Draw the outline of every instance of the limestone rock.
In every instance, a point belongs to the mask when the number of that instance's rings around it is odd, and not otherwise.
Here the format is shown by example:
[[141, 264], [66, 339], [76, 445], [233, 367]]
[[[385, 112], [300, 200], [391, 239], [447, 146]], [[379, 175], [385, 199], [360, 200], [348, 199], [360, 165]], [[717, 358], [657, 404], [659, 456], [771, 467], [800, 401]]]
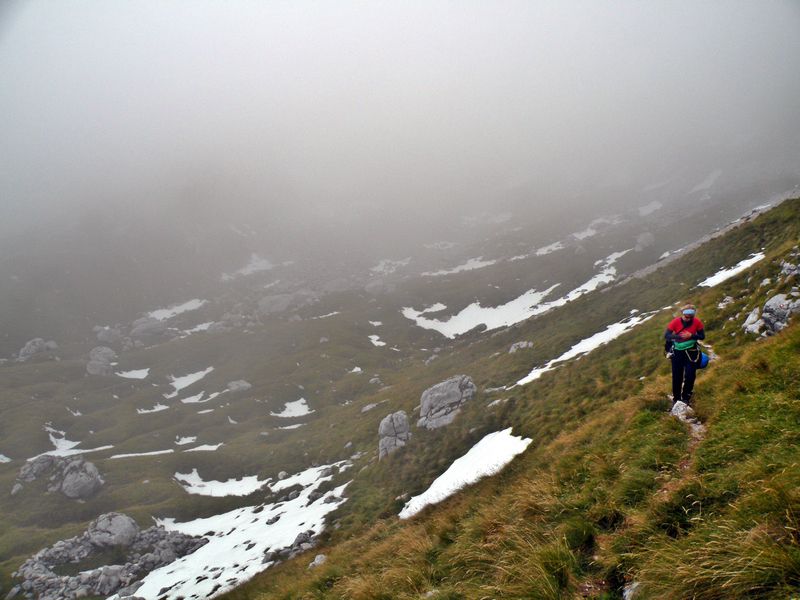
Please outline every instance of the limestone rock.
[[465, 375], [456, 375], [425, 390], [421, 396], [420, 417], [416, 426], [431, 429], [435, 429], [452, 423], [463, 404], [473, 398], [477, 389], [472, 379]]
[[800, 301], [794, 300], [790, 300], [786, 294], [777, 294], [769, 299], [765, 304], [762, 311], [762, 319], [767, 329], [767, 333], [777, 333], [787, 327], [791, 315], [800, 312]]
[[410, 424], [407, 414], [403, 411], [399, 411], [386, 416], [381, 422], [379, 426], [379, 459], [389, 455], [405, 445], [411, 437]]
[[96, 466], [92, 463], [78, 458], [67, 463], [62, 471], [63, 475], [63, 479], [59, 487], [62, 494], [71, 499], [87, 499], [96, 493], [102, 486], [104, 482]]
[[227, 384], [227, 389], [231, 392], [241, 392], [249, 390], [253, 387], [251, 384], [245, 380], [235, 380], [237, 381], [232, 381]]
[[515, 353], [520, 350], [529, 349], [534, 346], [533, 342], [527, 341], [521, 341], [515, 343], [511, 345], [508, 352], [511, 354]]
[[89, 375], [105, 376], [109, 376], [113, 374], [113, 367], [112, 362], [116, 361], [117, 355], [114, 350], [106, 346], [97, 346], [90, 351], [89, 356], [89, 360], [86, 366], [86, 370]]
[[23, 362], [34, 356], [34, 355], [52, 352], [58, 349], [58, 346], [54, 340], [46, 341], [42, 338], [35, 338], [28, 341], [18, 353], [17, 358], [17, 362]]
[[128, 547], [133, 543], [140, 531], [138, 526], [134, 520], [126, 515], [112, 512], [102, 515], [90, 525], [87, 531], [88, 537], [91, 544], [99, 548], [119, 546]]
[[755, 335], [759, 334], [764, 326], [764, 322], [760, 317], [760, 311], [758, 307], [756, 307], [750, 313], [742, 325], [742, 327], [746, 333], [750, 333]]
[[312, 569], [322, 565], [327, 561], [327, 556], [324, 554], [318, 554], [312, 562], [308, 566], [309, 569]]
[[12, 495], [16, 495], [22, 488], [22, 483], [30, 483], [45, 475], [49, 475], [48, 484], [48, 491], [61, 493], [70, 499], [87, 499], [96, 493], [104, 483], [102, 476], [94, 464], [87, 461], [82, 457], [58, 457], [45, 455], [28, 462], [19, 471]]

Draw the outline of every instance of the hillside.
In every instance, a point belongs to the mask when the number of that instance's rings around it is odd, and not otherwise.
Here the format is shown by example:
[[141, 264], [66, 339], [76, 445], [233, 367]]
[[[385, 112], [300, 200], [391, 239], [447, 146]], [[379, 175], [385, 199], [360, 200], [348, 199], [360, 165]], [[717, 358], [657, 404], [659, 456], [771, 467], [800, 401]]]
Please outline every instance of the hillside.
[[[787, 598], [800, 589], [800, 541], [797, 536], [800, 474], [795, 447], [800, 428], [800, 332], [796, 324], [768, 339], [742, 335], [741, 324], [747, 312], [778, 292], [788, 292], [798, 281], [780, 278], [782, 259], [796, 260], [800, 203], [795, 199], [753, 223], [709, 243], [671, 268], [605, 293], [608, 298], [629, 291], [615, 299], [639, 297], [638, 292], [669, 294], [672, 301], [690, 298], [698, 303], [718, 358], [700, 378], [696, 398], [697, 413], [708, 430], [696, 440], [687, 426], [668, 414], [668, 380], [659, 342], [668, 310], [601, 349], [545, 375], [528, 386], [495, 393], [509, 398], [494, 427], [513, 425], [515, 434], [534, 438], [529, 450], [500, 475], [483, 481], [413, 519], [404, 522], [394, 517], [405, 501], [384, 502], [384, 517], [354, 534], [338, 531], [314, 553], [325, 553], [328, 561], [310, 572], [311, 553], [270, 570], [224, 598], [616, 598], [632, 586], [638, 598]], [[373, 484], [414, 495], [428, 486], [434, 473], [420, 464], [432, 448], [424, 442], [404, 449], [374, 468]], [[750, 270], [706, 291], [676, 280], [697, 281], [703, 262], [714, 264], [719, 256], [739, 256], [747, 245], [754, 251], [763, 243], [768, 257]], [[469, 437], [468, 426], [491, 429], [483, 408], [457, 431], [448, 429], [446, 438]], [[467, 372], [491, 367], [479, 358]], [[495, 358], [500, 380], [503, 358]]]
[[[197, 332], [120, 354], [112, 374], [91, 378], [79, 353], [3, 365], [2, 453], [14, 460], [0, 466], [0, 487], [11, 490], [26, 459], [73, 440], [98, 467], [107, 483], [98, 493], [78, 503], [44, 492], [43, 482], [26, 483], [18, 494], [0, 496], [0, 556], [4, 590], [12, 586], [11, 573], [37, 549], [82, 532], [88, 523], [106, 511], [124, 511], [145, 528], [156, 518], [213, 540], [208, 549], [221, 548], [223, 518], [264, 514], [263, 532], [234, 524], [247, 564], [199, 597], [212, 597], [262, 571], [261, 555], [289, 546], [303, 526], [318, 534], [318, 548], [270, 568], [225, 598], [412, 598], [432, 592], [440, 598], [619, 596], [626, 582], [635, 581], [652, 597], [738, 598], [756, 586], [777, 598], [797, 584], [797, 549], [791, 521], [797, 477], [791, 450], [800, 425], [796, 415], [798, 334], [796, 324], [768, 340], [745, 335], [740, 326], [752, 309], [797, 283], [781, 275], [781, 261], [799, 262], [794, 247], [800, 237], [800, 200], [789, 200], [757, 218], [750, 218], [664, 265], [552, 304], [548, 312], [487, 333], [478, 328], [449, 340], [435, 330], [412, 326], [400, 310], [424, 297], [443, 299], [456, 312], [473, 285], [514, 280], [515, 261], [430, 281], [411, 279], [378, 296], [347, 290], [333, 292], [295, 310], [293, 318], [267, 318], [256, 325], [212, 333]], [[684, 425], [668, 415], [666, 364], [659, 337], [676, 304], [690, 299], [698, 304], [718, 359], [698, 383], [695, 405], [708, 433], [694, 444]], [[508, 428], [533, 443], [502, 472], [405, 522], [396, 518], [408, 498], [418, 494], [485, 435]], [[471, 376], [478, 390], [451, 425], [430, 431], [414, 427], [407, 446], [378, 462], [378, 424], [386, 415], [402, 409], [412, 416], [423, 390], [460, 372]], [[625, 248], [605, 240], [583, 244], [588, 255], [562, 281], [563, 292], [574, 289]], [[697, 288], [697, 282], [760, 251], [766, 256], [745, 272], [712, 288]], [[618, 323], [628, 332], [583, 355], [569, 349]], [[176, 317], [175, 326], [187, 332], [218, 309], [214, 302]], [[266, 520], [279, 506], [296, 508], [296, 529], [267, 529]], [[621, 271], [628, 275], [647, 265], [644, 257], [629, 253]], [[526, 385], [511, 386], [537, 367], [553, 367]], [[223, 482], [243, 493], [203, 494]], [[321, 552], [328, 562], [309, 572], [308, 563]], [[662, 557], [683, 556], [684, 572]], [[152, 597], [181, 597], [180, 587]], [[329, 500], [322, 514], [303, 513]], [[510, 354], [513, 343], [533, 342]], [[250, 388], [229, 385], [245, 378]], [[549, 268], [557, 273], [557, 254]]]

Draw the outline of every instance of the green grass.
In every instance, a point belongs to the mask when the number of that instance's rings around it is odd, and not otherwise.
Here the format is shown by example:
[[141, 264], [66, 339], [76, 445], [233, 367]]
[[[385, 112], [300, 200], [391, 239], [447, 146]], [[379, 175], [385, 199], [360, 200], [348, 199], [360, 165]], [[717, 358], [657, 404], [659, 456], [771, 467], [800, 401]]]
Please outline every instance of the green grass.
[[[582, 298], [550, 314], [489, 335], [468, 334], [451, 343], [426, 367], [427, 348], [445, 345], [440, 335], [409, 326], [396, 311], [417, 293], [410, 287], [382, 300], [383, 334], [404, 351], [377, 353], [366, 338], [373, 330], [356, 324], [376, 310], [367, 297], [355, 293], [336, 300], [352, 307], [336, 318], [290, 324], [274, 321], [252, 335], [218, 335], [210, 345], [200, 335], [125, 356], [132, 366], [153, 366], [152, 380], [214, 364], [202, 388], [213, 391], [242, 376], [255, 385], [251, 393], [231, 398], [229, 407], [205, 416], [184, 405], [171, 412], [169, 424], [136, 416], [135, 407], [149, 405], [162, 390], [113, 378], [83, 379], [80, 361], [5, 366], [2, 439], [28, 457], [50, 446], [40, 426], [46, 419], [93, 445], [116, 443], [115, 453], [169, 448], [175, 436], [199, 432], [202, 442], [226, 441], [218, 452], [108, 462], [102, 453], [93, 458], [108, 479], [107, 488], [85, 504], [69, 503], [31, 487], [15, 498], [0, 494], [0, 572], [4, 578], [28, 555], [54, 540], [76, 534], [95, 516], [110, 509], [128, 512], [146, 527], [152, 515], [188, 519], [263, 501], [263, 493], [246, 498], [216, 499], [185, 495], [170, 478], [197, 467], [205, 478], [277, 474], [339, 459], [359, 449], [368, 453], [355, 468], [348, 501], [332, 517], [339, 527], [322, 536], [329, 563], [309, 574], [307, 556], [273, 568], [227, 598], [414, 598], [435, 589], [437, 598], [573, 598], [588, 581], [612, 598], [630, 575], [648, 586], [663, 579], [650, 559], [679, 545], [681, 552], [700, 552], [719, 524], [748, 519], [764, 510], [780, 521], [787, 504], [771, 504], [760, 483], [795, 473], [790, 459], [800, 431], [795, 409], [799, 389], [796, 327], [767, 342], [745, 339], [737, 328], [745, 316], [727, 319], [766, 300], [767, 291], [746, 283], [775, 275], [778, 261], [800, 237], [800, 200], [788, 202], [657, 272]], [[589, 335], [627, 316], [631, 308], [653, 310], [691, 298], [698, 303], [721, 361], [698, 378], [697, 411], [710, 426], [687, 471], [688, 436], [680, 424], [665, 415], [668, 366], [659, 349], [669, 310], [584, 358], [562, 366], [528, 386], [478, 395], [450, 427], [432, 432], [415, 430], [411, 444], [385, 461], [374, 462], [378, 422], [385, 414], [402, 408], [411, 415], [423, 389], [457, 372], [472, 375], [481, 390], [511, 383]], [[488, 432], [513, 425], [515, 432], [533, 438], [530, 450], [501, 473], [405, 524], [396, 520], [401, 495], [419, 493], [456, 458]], [[770, 257], [748, 272], [712, 290], [695, 290], [692, 285], [717, 268], [730, 265], [764, 245]], [[300, 395], [312, 398], [317, 413], [295, 433], [274, 430], [279, 421], [268, 413]], [[0, 466], [0, 489], [10, 489], [19, 463]], [[510, 355], [507, 347], [522, 339], [534, 340], [534, 349]], [[715, 304], [728, 293], [738, 300], [721, 311]], [[72, 419], [62, 406], [84, 410], [84, 418]], [[372, 373], [379, 374], [386, 388], [367, 384]], [[365, 403], [389, 401], [362, 415]], [[346, 373], [356, 364], [366, 371], [361, 377]], [[486, 405], [498, 397], [509, 400], [490, 410]], [[315, 306], [317, 315], [339, 306]]]

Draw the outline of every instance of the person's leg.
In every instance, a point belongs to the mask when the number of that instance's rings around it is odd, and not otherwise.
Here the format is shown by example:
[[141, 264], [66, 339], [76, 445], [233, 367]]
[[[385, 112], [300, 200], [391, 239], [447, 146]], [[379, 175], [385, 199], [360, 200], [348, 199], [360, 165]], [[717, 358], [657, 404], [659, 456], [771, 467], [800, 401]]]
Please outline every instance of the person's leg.
[[684, 382], [681, 400], [687, 404], [691, 404], [691, 400], [693, 393], [693, 388], [696, 376], [696, 367], [694, 363], [687, 358], [684, 362], [685, 366], [684, 377]]
[[677, 402], [682, 396], [682, 387], [684, 372], [684, 353], [676, 351], [674, 351], [671, 359], [672, 365], [672, 385], [673, 401]]

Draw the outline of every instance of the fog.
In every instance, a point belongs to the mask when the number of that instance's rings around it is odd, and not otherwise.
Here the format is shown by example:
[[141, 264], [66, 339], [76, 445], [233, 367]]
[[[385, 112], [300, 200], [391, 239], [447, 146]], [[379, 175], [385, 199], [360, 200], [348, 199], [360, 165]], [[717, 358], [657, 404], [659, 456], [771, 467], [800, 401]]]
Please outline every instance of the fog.
[[737, 185], [800, 173], [800, 5], [796, 1], [618, 2], [322, 2], [92, 1], [48, 2], [31, 0], [7, 5], [0, 13], [0, 215], [4, 232], [21, 232], [38, 223], [57, 228], [97, 212], [178, 223], [184, 220], [259, 222], [286, 235], [306, 227], [345, 228], [348, 236], [410, 235], [465, 214], [508, 207], [529, 216], [590, 209], [605, 203], [638, 203], [644, 187], [668, 180], [675, 190], [689, 189], [716, 168]]

